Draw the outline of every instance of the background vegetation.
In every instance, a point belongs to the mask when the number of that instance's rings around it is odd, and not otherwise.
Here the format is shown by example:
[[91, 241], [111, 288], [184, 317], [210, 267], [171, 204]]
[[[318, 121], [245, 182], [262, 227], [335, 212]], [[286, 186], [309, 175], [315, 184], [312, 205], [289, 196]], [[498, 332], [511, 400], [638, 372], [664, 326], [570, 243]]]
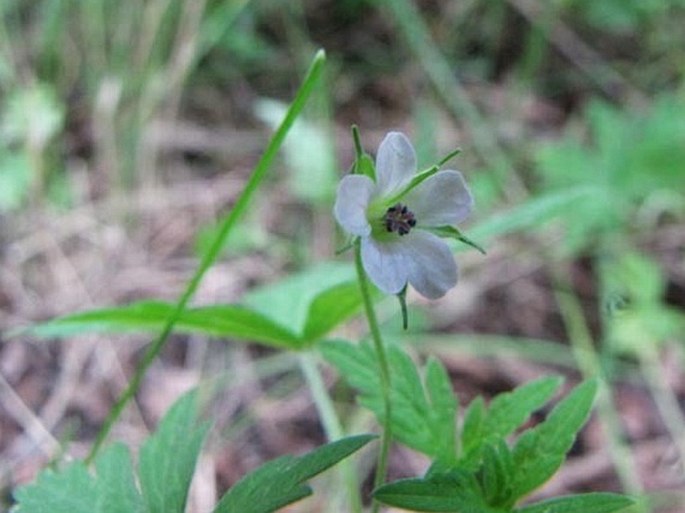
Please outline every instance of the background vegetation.
[[[571, 380], [602, 374], [611, 385], [600, 394], [597, 413], [574, 448], [571, 461], [541, 494], [600, 489], [648, 495], [654, 512], [676, 512], [685, 509], [684, 337], [685, 329], [685, 79], [685, 0], [479, 0], [439, 1], [93, 0], [0, 0], [0, 362], [0, 485], [5, 496], [63, 450], [82, 457], [150, 338], [138, 335], [80, 335], [49, 343], [31, 336], [9, 337], [10, 330], [80, 310], [153, 298], [173, 300], [189, 278], [223, 214], [230, 209], [318, 47], [328, 52], [325, 80], [287, 140], [277, 168], [195, 297], [197, 305], [242, 300], [246, 291], [330, 259], [341, 242], [330, 212], [336, 184], [355, 156], [348, 126], [359, 125], [367, 151], [373, 152], [386, 131], [397, 128], [412, 135], [422, 164], [429, 165], [459, 145], [463, 151], [455, 162], [472, 186], [478, 208], [465, 232], [489, 251], [458, 254], [462, 282], [443, 300], [430, 305], [413, 296], [409, 333], [400, 333], [395, 303], [381, 303], [385, 331], [412, 346], [417, 358], [439, 354], [461, 399], [495, 394], [546, 373], [563, 373]], [[324, 435], [292, 354], [195, 333], [175, 336], [146, 378], [137, 407], [116, 428], [115, 436], [135, 444], [183, 390], [207, 378], [223, 383], [214, 416], [221, 429], [211, 455], [201, 461], [192, 510], [207, 510], [203, 497], [216, 495], [264, 460], [320, 445]], [[349, 388], [328, 368], [326, 376], [352, 431], [369, 429], [371, 418], [352, 404]], [[402, 451], [390, 468], [391, 476], [415, 475], [425, 461]], [[297, 511], [322, 511], [335, 506], [336, 489], [326, 489]], [[293, 305], [272, 305], [287, 320]]]

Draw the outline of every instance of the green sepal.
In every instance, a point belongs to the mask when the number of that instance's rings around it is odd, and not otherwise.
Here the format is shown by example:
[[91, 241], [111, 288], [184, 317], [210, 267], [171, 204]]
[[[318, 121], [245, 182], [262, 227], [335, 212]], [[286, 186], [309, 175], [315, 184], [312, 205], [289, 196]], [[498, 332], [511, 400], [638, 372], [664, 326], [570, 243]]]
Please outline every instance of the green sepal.
[[369, 177], [375, 182], [376, 179], [374, 162], [368, 154], [364, 153], [356, 159], [354, 166], [354, 174], [361, 174]]
[[393, 205], [397, 203], [407, 194], [421, 183], [435, 174], [440, 170], [439, 166], [435, 165], [430, 168], [420, 172], [415, 175], [407, 186], [400, 192], [384, 203], [389, 205]]
[[335, 255], [337, 256], [342, 254], [346, 252], [354, 247], [359, 237], [350, 237], [345, 243], [344, 245], [335, 251]]
[[408, 330], [408, 312], [406, 300], [407, 286], [406, 284], [403, 289], [396, 295], [399, 301], [401, 309], [402, 317], [402, 325], [404, 330]]
[[461, 149], [456, 149], [445, 157], [437, 164], [416, 174], [405, 188], [401, 192], [396, 195], [389, 201], [386, 203], [393, 205], [399, 201], [412, 190], [424, 181], [437, 173], [444, 164], [461, 152]]
[[452, 238], [472, 247], [484, 255], [487, 254], [483, 247], [463, 234], [460, 230], [452, 226], [441, 226], [439, 227], [425, 227], [424, 229], [434, 234], [444, 238]]
[[444, 157], [437, 165], [437, 167], [441, 167], [445, 164], [450, 160], [456, 156], [462, 151], [461, 148], [457, 148]]
[[353, 165], [353, 174], [361, 174], [369, 177], [375, 182], [376, 178], [375, 171], [375, 166], [373, 160], [363, 149], [361, 142], [361, 138], [359, 130], [356, 125], [352, 125], [351, 129], [354, 142], [356, 155], [354, 164]]

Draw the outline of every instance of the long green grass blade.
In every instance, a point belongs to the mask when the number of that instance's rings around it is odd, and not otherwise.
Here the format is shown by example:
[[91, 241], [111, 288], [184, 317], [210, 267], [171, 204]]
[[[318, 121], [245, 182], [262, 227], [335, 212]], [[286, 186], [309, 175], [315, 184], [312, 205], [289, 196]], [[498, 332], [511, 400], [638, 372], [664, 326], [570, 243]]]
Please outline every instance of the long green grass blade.
[[325, 61], [325, 51], [319, 50], [316, 54], [308, 71], [283, 121], [272, 137], [264, 153], [255, 168], [248, 182], [233, 209], [222, 223], [213, 243], [202, 259], [194, 275], [189, 282], [159, 335], [147, 350], [128, 386], [114, 405], [89, 454], [88, 461], [92, 461], [108, 435], [113, 425], [120, 415], [128, 402], [137, 392], [145, 372], [163, 348], [180, 316], [193, 296], [206, 272], [216, 260], [228, 236], [249, 206], [256, 191], [263, 180], [287, 134], [304, 107], [311, 93], [322, 74]]

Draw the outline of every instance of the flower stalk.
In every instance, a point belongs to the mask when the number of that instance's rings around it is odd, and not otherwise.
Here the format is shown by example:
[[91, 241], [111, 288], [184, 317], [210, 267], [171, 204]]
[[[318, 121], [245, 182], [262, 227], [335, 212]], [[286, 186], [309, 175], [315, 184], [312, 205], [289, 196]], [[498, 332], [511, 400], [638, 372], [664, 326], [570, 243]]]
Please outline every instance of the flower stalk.
[[[417, 174], [417, 155], [406, 136], [398, 132], [389, 132], [378, 147], [375, 164], [363, 150], [358, 128], [353, 125], [352, 132], [356, 154], [351, 174], [346, 175], [339, 184], [333, 213], [339, 224], [354, 240], [356, 272], [379, 368], [380, 385], [383, 404], [383, 433], [374, 482], [375, 489], [385, 482], [392, 435], [391, 382], [388, 362], [375, 313], [370, 286], [371, 281], [384, 293], [398, 296], [402, 310], [403, 326], [406, 330], [408, 323], [406, 293], [409, 285], [426, 298], [437, 299], [457, 284], [458, 269], [450, 249], [440, 236], [454, 237], [461, 234], [455, 226], [472, 212], [473, 198], [461, 173], [455, 170], [440, 170], [441, 165], [457, 154], [457, 149], [437, 165]], [[372, 513], [379, 512], [380, 502], [373, 501]]]
[[[383, 430], [374, 483], [375, 489], [384, 483], [387, 471], [388, 457], [392, 436], [391, 407], [390, 392], [391, 388], [389, 367], [375, 311], [369, 283], [363, 266], [361, 252], [361, 245], [358, 239], [355, 244], [355, 266], [367, 319], [379, 365], [381, 390], [384, 406], [384, 417]], [[371, 512], [376, 513], [381, 504], [375, 501]]]

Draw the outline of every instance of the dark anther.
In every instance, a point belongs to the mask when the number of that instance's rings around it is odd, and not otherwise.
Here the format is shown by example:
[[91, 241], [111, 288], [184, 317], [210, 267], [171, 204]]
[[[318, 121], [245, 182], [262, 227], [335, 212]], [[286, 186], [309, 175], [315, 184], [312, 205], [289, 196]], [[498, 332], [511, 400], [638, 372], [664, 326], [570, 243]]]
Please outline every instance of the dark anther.
[[398, 203], [388, 209], [383, 219], [386, 228], [388, 232], [397, 232], [400, 236], [408, 234], [412, 228], [416, 225], [416, 220], [414, 214], [404, 205]]

